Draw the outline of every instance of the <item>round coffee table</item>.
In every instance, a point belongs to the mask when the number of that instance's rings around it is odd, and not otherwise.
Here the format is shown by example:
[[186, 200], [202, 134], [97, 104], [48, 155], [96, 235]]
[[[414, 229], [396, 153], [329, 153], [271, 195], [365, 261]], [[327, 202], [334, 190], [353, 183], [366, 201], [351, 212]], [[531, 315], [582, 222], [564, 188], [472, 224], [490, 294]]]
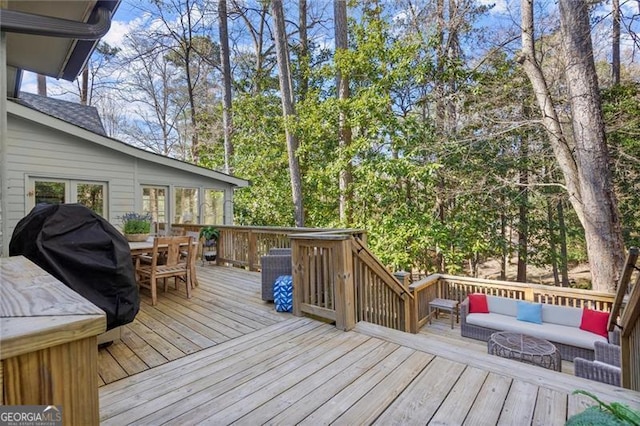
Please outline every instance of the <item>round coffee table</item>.
[[559, 350], [551, 343], [547, 340], [515, 332], [496, 332], [491, 335], [488, 341], [488, 353], [505, 358], [517, 360], [522, 362], [539, 366], [557, 371], [561, 371], [561, 356]]

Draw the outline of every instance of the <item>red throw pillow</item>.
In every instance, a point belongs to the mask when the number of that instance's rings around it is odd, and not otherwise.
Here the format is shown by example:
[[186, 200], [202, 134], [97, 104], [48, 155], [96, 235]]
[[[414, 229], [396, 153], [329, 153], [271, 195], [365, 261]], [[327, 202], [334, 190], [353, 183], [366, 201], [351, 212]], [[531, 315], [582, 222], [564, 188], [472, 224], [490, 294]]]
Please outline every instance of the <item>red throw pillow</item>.
[[469, 313], [489, 313], [488, 305], [486, 295], [477, 293], [477, 294], [468, 294], [469, 302]]
[[580, 329], [600, 335], [608, 339], [608, 333], [607, 328], [609, 316], [609, 313], [600, 311], [592, 310], [588, 308], [584, 307], [580, 327]]

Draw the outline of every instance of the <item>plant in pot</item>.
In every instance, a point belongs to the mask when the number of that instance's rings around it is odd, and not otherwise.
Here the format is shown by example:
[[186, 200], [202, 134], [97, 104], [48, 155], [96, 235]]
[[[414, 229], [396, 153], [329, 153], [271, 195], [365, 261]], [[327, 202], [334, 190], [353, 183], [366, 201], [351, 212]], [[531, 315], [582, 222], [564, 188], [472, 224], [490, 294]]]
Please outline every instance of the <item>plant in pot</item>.
[[203, 252], [203, 256], [204, 260], [211, 261], [215, 260], [217, 254], [215, 249], [218, 237], [219, 237], [219, 230], [212, 226], [206, 226], [201, 229], [199, 235], [203, 242], [205, 249]]
[[128, 241], [144, 241], [149, 237], [151, 226], [152, 217], [150, 213], [144, 214], [140, 214], [133, 212], [129, 212], [122, 215], [123, 231]]

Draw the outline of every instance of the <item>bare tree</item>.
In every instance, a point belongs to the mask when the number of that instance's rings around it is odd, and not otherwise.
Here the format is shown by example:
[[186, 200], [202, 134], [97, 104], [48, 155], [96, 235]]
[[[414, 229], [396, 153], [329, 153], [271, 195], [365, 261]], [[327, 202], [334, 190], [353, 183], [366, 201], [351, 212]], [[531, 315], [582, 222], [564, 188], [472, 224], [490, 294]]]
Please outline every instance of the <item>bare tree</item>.
[[45, 97], [47, 96], [47, 92], [46, 75], [41, 74], [37, 74], [37, 87], [38, 95]]
[[292, 194], [296, 226], [300, 227], [304, 226], [304, 215], [302, 193], [302, 185], [299, 161], [297, 156], [298, 142], [297, 138], [292, 129], [291, 122], [296, 116], [292, 81], [291, 77], [287, 38], [285, 27], [285, 21], [282, 0], [272, 0], [271, 5], [272, 14], [274, 21], [274, 34], [276, 46], [276, 53], [279, 72], [279, 80], [288, 153]]
[[199, 104], [196, 93], [198, 85], [203, 85], [203, 81], [210, 71], [205, 65], [211, 65], [211, 42], [207, 38], [208, 30], [206, 26], [204, 10], [206, 9], [201, 0], [155, 0], [152, 4], [156, 7], [149, 12], [161, 24], [150, 36], [160, 45], [170, 51], [169, 58], [182, 68], [185, 81], [186, 94], [188, 101], [188, 118], [190, 123], [191, 159], [194, 163], [198, 163], [201, 149], [199, 143], [198, 130]]
[[[260, 1], [257, 8], [248, 7], [246, 3], [238, 0], [232, 0], [233, 8], [231, 14], [239, 17], [245, 24], [241, 31], [240, 37], [244, 37], [248, 31], [254, 49], [253, 53], [250, 57], [245, 53], [236, 56], [243, 59], [247, 62], [251, 62], [246, 67], [251, 68], [248, 72], [247, 79], [251, 81], [251, 87], [247, 88], [247, 91], [255, 95], [263, 93], [265, 82], [271, 73], [275, 63], [271, 60], [275, 46], [272, 44], [266, 44], [271, 38], [267, 22], [267, 18], [269, 7], [269, 1]], [[244, 44], [244, 40], [240, 40], [239, 44]]]
[[123, 58], [122, 65], [130, 71], [121, 86], [119, 92], [126, 103], [133, 106], [128, 126], [123, 131], [128, 135], [127, 139], [134, 144], [160, 154], [186, 159], [181, 153], [188, 151], [179, 128], [179, 123], [188, 107], [187, 100], [180, 96], [179, 82], [174, 77], [178, 71], [175, 66], [167, 57], [165, 49], [143, 33], [133, 33], [128, 36], [126, 41], [129, 57]]
[[573, 147], [569, 145], [569, 138], [562, 127], [540, 64], [536, 58], [533, 13], [533, 0], [521, 0], [522, 53], [519, 59], [532, 85], [542, 116], [542, 122], [546, 129], [558, 164], [563, 174], [570, 201], [584, 229], [588, 256], [592, 274], [593, 290], [610, 291], [614, 289], [623, 260], [623, 247], [616, 201], [613, 191], [596, 75], [590, 33], [588, 5], [581, 0], [560, 0], [561, 36], [565, 47], [566, 79], [570, 95]]
[[620, 43], [621, 17], [620, 4], [619, 0], [612, 0], [612, 17], [613, 21], [612, 30], [612, 83], [616, 85], [620, 84]]
[[[348, 226], [352, 223], [352, 214], [351, 210], [352, 200], [352, 194], [351, 190], [352, 182], [352, 171], [353, 165], [350, 158], [343, 158], [342, 164], [339, 174], [339, 188], [340, 194], [339, 207], [340, 221], [344, 224]], [[348, 46], [347, 9], [346, 0], [334, 0], [335, 42], [335, 54], [338, 55], [347, 50]], [[348, 156], [351, 143], [352, 135], [344, 105], [340, 107], [339, 120], [339, 141], [340, 151], [343, 156]], [[336, 81], [338, 99], [343, 103], [349, 99], [349, 78], [337, 66]]]
[[230, 62], [229, 41], [227, 19], [228, 19], [227, 12], [226, 0], [218, 0], [218, 7], [219, 30], [220, 44], [220, 61], [222, 70], [223, 84], [223, 118], [224, 136], [225, 170], [226, 173], [233, 173], [232, 161], [233, 155], [233, 143], [232, 139], [233, 131], [232, 98], [232, 90], [231, 83], [232, 79]]

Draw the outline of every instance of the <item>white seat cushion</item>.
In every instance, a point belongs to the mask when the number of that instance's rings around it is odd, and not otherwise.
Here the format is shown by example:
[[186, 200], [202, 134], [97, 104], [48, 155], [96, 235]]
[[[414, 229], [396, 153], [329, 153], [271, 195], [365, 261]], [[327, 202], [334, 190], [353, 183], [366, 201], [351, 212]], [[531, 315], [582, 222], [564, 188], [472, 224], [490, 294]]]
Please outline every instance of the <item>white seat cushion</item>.
[[577, 327], [550, 323], [537, 324], [523, 321], [518, 321], [514, 316], [492, 313], [488, 314], [468, 314], [466, 318], [467, 323], [501, 331], [505, 331], [518, 332], [551, 341], [564, 344], [593, 350], [595, 341], [607, 341], [604, 337], [582, 330]]

